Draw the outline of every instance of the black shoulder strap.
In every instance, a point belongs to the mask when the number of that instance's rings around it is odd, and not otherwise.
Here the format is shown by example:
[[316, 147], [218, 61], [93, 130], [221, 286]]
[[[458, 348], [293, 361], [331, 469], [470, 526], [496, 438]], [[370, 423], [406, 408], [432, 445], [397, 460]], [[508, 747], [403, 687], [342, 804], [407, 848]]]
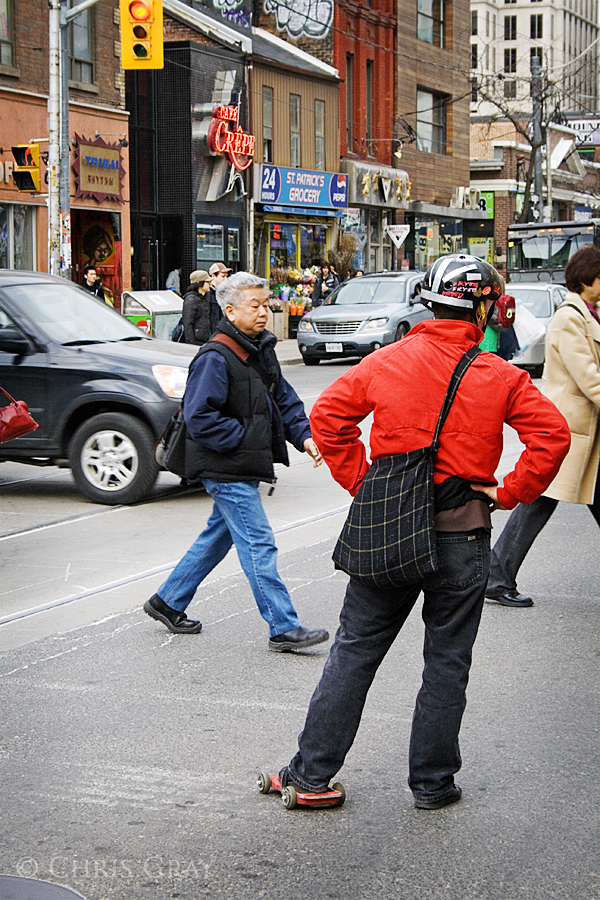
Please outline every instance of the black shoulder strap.
[[580, 308], [575, 305], [571, 303], [563, 303], [562, 302], [561, 307], [569, 307], [575, 309], [581, 316], [585, 318], [585, 314], [584, 313]]
[[474, 360], [481, 352], [479, 347], [475, 346], [465, 353], [459, 361], [452, 374], [435, 430], [432, 444], [437, 446], [440, 433], [455, 397], [460, 383], [464, 375], [471, 364]]

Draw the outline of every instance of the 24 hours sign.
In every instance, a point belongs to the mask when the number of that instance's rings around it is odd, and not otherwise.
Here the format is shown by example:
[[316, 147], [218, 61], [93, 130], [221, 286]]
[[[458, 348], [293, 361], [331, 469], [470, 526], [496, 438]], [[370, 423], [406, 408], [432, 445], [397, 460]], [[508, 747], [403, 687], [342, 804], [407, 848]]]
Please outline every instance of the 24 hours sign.
[[263, 164], [260, 168], [260, 185], [258, 193], [258, 202], [270, 204], [276, 203], [283, 205], [322, 208], [346, 208], [348, 204], [348, 176], [343, 174], [329, 173], [280, 167]]

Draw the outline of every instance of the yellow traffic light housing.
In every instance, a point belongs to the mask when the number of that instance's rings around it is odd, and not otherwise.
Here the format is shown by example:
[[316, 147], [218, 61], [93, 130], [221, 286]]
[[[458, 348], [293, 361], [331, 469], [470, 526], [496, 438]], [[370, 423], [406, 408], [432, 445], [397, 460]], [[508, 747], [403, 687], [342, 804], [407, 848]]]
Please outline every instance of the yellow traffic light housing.
[[40, 146], [36, 143], [19, 145], [11, 147], [15, 161], [17, 167], [13, 169], [13, 178], [19, 191], [33, 193], [39, 193], [41, 186], [40, 163]]
[[120, 0], [121, 38], [121, 61], [123, 69], [162, 69], [164, 65], [163, 50], [163, 15], [162, 0]]

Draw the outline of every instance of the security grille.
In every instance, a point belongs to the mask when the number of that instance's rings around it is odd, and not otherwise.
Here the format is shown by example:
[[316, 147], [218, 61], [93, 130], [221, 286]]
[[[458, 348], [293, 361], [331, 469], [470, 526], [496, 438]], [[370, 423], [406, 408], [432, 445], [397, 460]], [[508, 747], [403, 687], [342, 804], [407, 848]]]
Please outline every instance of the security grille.
[[354, 322], [319, 322], [315, 324], [319, 333], [325, 335], [345, 335], [355, 333], [362, 323], [361, 321]]

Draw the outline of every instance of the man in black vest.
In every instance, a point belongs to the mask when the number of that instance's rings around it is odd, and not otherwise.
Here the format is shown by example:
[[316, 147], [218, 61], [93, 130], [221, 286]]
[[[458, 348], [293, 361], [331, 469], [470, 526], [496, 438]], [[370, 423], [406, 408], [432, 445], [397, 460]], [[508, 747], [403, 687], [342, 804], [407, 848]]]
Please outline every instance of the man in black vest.
[[323, 460], [313, 440], [302, 401], [283, 377], [275, 352], [276, 337], [266, 330], [269, 296], [266, 280], [241, 271], [218, 285], [217, 298], [224, 315], [213, 338], [203, 346], [191, 365], [183, 403], [185, 424], [193, 441], [197, 471], [215, 504], [206, 528], [144, 608], [148, 615], [166, 625], [172, 633], [200, 633], [202, 623], [187, 618], [185, 611], [201, 582], [225, 556], [234, 543], [261, 614], [269, 626], [269, 649], [280, 652], [304, 648], [328, 640], [328, 631], [321, 629], [310, 630], [302, 626], [277, 568], [275, 539], [259, 497], [258, 482], [275, 483], [274, 462], [290, 465], [285, 439], [312, 457], [317, 467]]

